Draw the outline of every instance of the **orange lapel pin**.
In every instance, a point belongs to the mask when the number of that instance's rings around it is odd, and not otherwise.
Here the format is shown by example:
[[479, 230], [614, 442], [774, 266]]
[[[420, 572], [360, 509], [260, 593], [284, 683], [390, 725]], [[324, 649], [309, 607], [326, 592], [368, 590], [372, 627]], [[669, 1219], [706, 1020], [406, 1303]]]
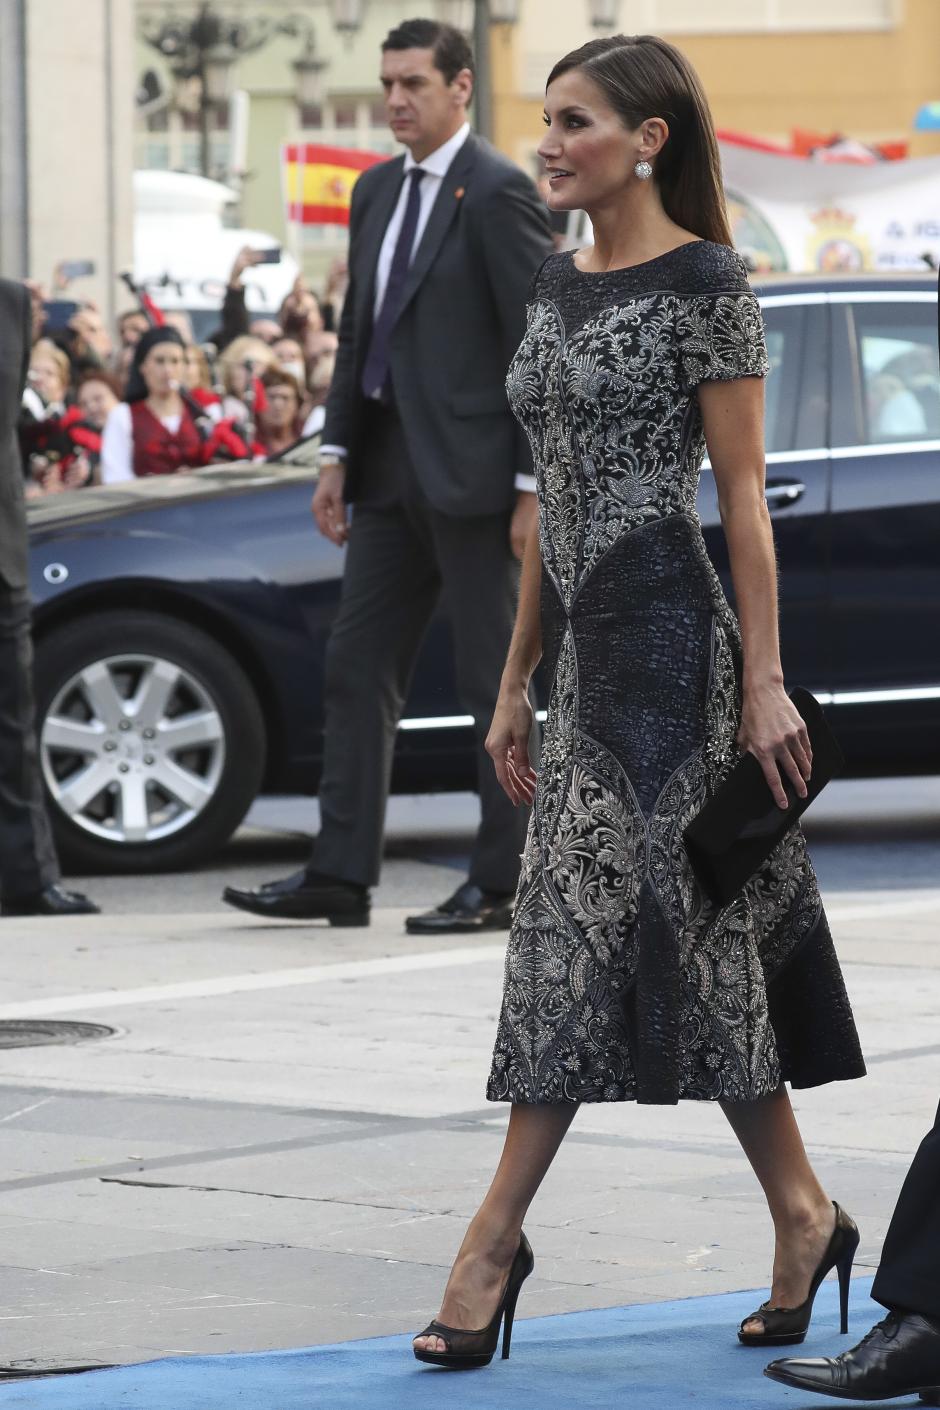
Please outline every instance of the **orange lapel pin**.
[[455, 197], [458, 201], [463, 198], [465, 194], [465, 188], [461, 186], [455, 189]]

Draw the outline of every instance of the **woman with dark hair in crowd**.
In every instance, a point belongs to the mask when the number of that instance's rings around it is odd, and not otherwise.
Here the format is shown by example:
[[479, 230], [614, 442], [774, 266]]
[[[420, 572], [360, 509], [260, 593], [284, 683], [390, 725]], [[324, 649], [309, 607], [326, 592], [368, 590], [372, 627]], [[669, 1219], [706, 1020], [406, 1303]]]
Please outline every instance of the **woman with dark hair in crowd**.
[[168, 326], [149, 328], [136, 345], [123, 400], [109, 415], [104, 431], [101, 456], [101, 482], [107, 484], [146, 476], [170, 474], [204, 465], [215, 459], [244, 458], [250, 453], [229, 422], [214, 423], [203, 408], [189, 396], [184, 387], [185, 345], [179, 331]]
[[297, 441], [303, 433], [303, 395], [301, 385], [292, 373], [282, 368], [272, 367], [263, 376], [261, 380], [265, 391], [265, 410], [258, 416], [257, 443], [267, 457], [279, 455]]
[[[548, 79], [543, 143], [553, 209], [589, 212], [595, 245], [549, 256], [533, 280], [526, 335], [508, 373], [509, 398], [533, 445], [540, 517], [526, 543], [516, 624], [487, 746], [505, 791], [516, 804], [534, 803], [509, 938], [502, 1008], [487, 1095], [513, 1104], [499, 1168], [458, 1252], [439, 1317], [414, 1342], [417, 1358], [457, 1369], [484, 1364], [493, 1356], [504, 1317], [507, 1355], [516, 1298], [534, 1263], [522, 1222], [581, 1102], [719, 1102], [766, 1196], [776, 1238], [771, 1297], [739, 1329], [740, 1341], [758, 1346], [803, 1340], [819, 1282], [835, 1267], [846, 1299], [858, 1230], [824, 1190], [809, 1163], [784, 1082], [800, 1088], [863, 1075], [865, 1065], [802, 830], [792, 828], [729, 906], [718, 906], [702, 891], [683, 845], [683, 833], [744, 750], [756, 756], [776, 805], [787, 807], [785, 783], [804, 798], [812, 763], [806, 727], [784, 688], [779, 652], [773, 535], [764, 495], [763, 377], [768, 369], [760, 310], [730, 236], [711, 115], [697, 76], [681, 52], [658, 37], [614, 37], [592, 41], [559, 62]], [[706, 551], [696, 510], [697, 485], [706, 445], [715, 477], [740, 620], [732, 613]], [[543, 655], [551, 688], [538, 777], [528, 761], [530, 678]]]

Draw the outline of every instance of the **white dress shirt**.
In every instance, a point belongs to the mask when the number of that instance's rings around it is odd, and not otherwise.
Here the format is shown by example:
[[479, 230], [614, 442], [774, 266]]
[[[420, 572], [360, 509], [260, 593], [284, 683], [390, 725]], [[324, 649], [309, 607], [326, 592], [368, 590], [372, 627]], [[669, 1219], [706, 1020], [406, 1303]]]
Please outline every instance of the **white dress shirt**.
[[[470, 134], [470, 123], [465, 123], [450, 139], [418, 164], [410, 152], [406, 152], [403, 172], [404, 178], [419, 165], [425, 174], [420, 183], [420, 207], [411, 256], [412, 261], [419, 246], [443, 181], [456, 156]], [[373, 312], [377, 319], [384, 299], [395, 248], [404, 218], [410, 183], [403, 179], [400, 194], [385, 233], [377, 262]], [[325, 445], [320, 448], [321, 458], [344, 459], [347, 453], [346, 448], [334, 445]], [[535, 490], [534, 477], [519, 474], [516, 478], [516, 488], [531, 492]]]
[[[420, 204], [416, 231], [409, 259], [410, 264], [424, 234], [432, 208], [451, 164], [470, 133], [470, 123], [465, 123], [456, 134], [420, 163], [416, 162], [410, 152], [405, 154], [404, 177], [419, 166], [424, 173], [420, 186]], [[374, 314], [377, 318], [383, 302], [396, 244], [404, 218], [410, 183], [404, 179], [399, 198], [388, 225], [379, 254], [376, 272]]]

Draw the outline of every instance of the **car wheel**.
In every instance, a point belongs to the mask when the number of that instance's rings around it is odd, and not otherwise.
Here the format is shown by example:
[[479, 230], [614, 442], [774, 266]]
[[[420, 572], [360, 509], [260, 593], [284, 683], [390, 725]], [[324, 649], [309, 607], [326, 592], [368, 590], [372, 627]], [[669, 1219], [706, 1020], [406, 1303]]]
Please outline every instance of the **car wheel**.
[[240, 823], [260, 788], [264, 769], [265, 727], [256, 694], [237, 660], [206, 633], [175, 618], [145, 612], [113, 611], [73, 622], [39, 639], [36, 648], [37, 726], [41, 762], [53, 830], [63, 863], [72, 871], [126, 872], [185, 869], [205, 859], [227, 840]]

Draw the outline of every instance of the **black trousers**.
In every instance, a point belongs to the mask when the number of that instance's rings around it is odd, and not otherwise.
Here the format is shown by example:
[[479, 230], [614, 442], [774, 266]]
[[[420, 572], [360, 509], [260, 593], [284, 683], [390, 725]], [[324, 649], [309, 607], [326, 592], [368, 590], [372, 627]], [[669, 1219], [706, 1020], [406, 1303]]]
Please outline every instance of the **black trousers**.
[[872, 1296], [884, 1306], [940, 1318], [940, 1107], [934, 1126], [921, 1143], [905, 1181], [886, 1236], [881, 1262], [872, 1289]]
[[477, 744], [481, 820], [471, 856], [470, 879], [486, 890], [509, 893], [515, 890], [528, 818], [526, 809], [515, 809], [497, 783], [493, 765], [483, 746], [491, 721], [513, 625], [519, 570], [509, 545], [509, 514], [457, 518], [435, 511], [416, 482], [399, 420], [392, 411], [372, 408], [365, 461], [368, 469], [354, 508], [339, 610], [327, 649], [325, 676], [325, 756], [320, 790], [321, 830], [313, 845], [311, 869], [369, 886], [378, 880], [395, 737], [422, 639], [441, 598], [453, 630], [458, 691], [463, 711], [473, 717]]
[[43, 799], [35, 731], [29, 596], [27, 590], [9, 588], [0, 578], [0, 895], [5, 900], [34, 894], [59, 880], [59, 870]]

